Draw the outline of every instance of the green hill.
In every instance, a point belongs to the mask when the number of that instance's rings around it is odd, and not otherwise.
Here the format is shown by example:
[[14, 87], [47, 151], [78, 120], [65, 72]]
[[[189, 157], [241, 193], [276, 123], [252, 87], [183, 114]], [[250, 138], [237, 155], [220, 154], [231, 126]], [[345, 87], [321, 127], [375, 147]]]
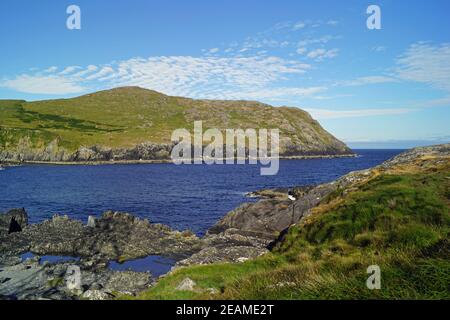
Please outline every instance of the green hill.
[[213, 128], [225, 129], [230, 128], [255, 128], [280, 129], [281, 153], [285, 156], [315, 156], [348, 154], [352, 153], [345, 145], [323, 129], [308, 113], [297, 108], [275, 107], [252, 101], [227, 101], [197, 100], [167, 96], [157, 92], [136, 87], [124, 87], [90, 94], [75, 98], [32, 102], [17, 100], [0, 100], [0, 161], [61, 161], [130, 160], [167, 158], [172, 131], [181, 127], [192, 130], [194, 121], [202, 119], [204, 129]]

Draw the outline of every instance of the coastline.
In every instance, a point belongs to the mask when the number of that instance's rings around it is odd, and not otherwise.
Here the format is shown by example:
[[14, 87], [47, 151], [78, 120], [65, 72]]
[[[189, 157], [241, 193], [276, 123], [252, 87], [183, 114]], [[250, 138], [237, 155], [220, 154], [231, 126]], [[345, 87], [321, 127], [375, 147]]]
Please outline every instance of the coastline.
[[[122, 160], [100, 161], [15, 161], [17, 162], [10, 161], [3, 163], [0, 162], [0, 167], [4, 167], [22, 165], [30, 164], [49, 165], [66, 165], [70, 166], [75, 165], [114, 165], [137, 164], [168, 164], [174, 162], [170, 159], [156, 159], [154, 160]], [[321, 155], [285, 156], [280, 156], [279, 159], [282, 160], [299, 160], [322, 159], [347, 158], [354, 158], [359, 156], [358, 154], [355, 153], [351, 154]], [[222, 161], [226, 161], [228, 159], [223, 157]]]

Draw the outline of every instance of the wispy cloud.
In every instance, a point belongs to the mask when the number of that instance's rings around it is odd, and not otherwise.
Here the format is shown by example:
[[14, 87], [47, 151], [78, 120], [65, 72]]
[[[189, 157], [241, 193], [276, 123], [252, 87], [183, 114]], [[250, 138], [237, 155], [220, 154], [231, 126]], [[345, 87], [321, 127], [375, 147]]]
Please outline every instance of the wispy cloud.
[[57, 71], [59, 69], [55, 66], [51, 66], [53, 67], [49, 67], [49, 68], [43, 71], [46, 73], [53, 73]]
[[294, 31], [302, 29], [306, 27], [306, 23], [301, 21], [296, 23], [295, 23], [292, 28]]
[[89, 81], [102, 78], [104, 79], [107, 75], [112, 74], [114, 73], [114, 69], [112, 67], [108, 66], [104, 67], [102, 67], [101, 70], [96, 73], [90, 75], [85, 78], [88, 82]]
[[420, 102], [419, 101], [418, 106], [423, 107], [444, 107], [442, 106], [450, 107], [450, 96], [449, 96], [442, 98], [438, 99], [426, 100], [428, 101]]
[[360, 77], [353, 80], [346, 81], [342, 81], [338, 84], [348, 86], [356, 86], [365, 85], [376, 84], [389, 83], [398, 82], [399, 80], [389, 76], [366, 76], [364, 77]]
[[62, 76], [52, 75], [46, 76], [20, 75], [13, 79], [3, 81], [0, 85], [6, 88], [14, 90], [19, 92], [35, 94], [42, 94], [57, 95], [79, 93], [85, 90], [82, 86]]
[[441, 89], [446, 91], [450, 91], [450, 44], [446, 43], [439, 45], [433, 45], [425, 43], [418, 43], [409, 47], [409, 49], [397, 60], [398, 68], [395, 70], [398, 77], [404, 80], [426, 83], [436, 88]]
[[[291, 76], [298, 76], [304, 74], [311, 66], [302, 62], [271, 56], [236, 57], [226, 57], [206, 56], [202, 57], [182, 56], [159, 56], [146, 58], [135, 58], [103, 66], [89, 65], [85, 67], [66, 67], [58, 74], [56, 68], [53, 74], [49, 73], [44, 76], [38, 71], [33, 74], [27, 74], [3, 81], [0, 86], [23, 92], [39, 94], [65, 94], [82, 92], [84, 88], [100, 89], [109, 87], [135, 85], [163, 92], [172, 95], [183, 95], [196, 98], [231, 98], [236, 97], [254, 99], [287, 95], [302, 96], [315, 92], [300, 88], [283, 88], [281, 83]], [[278, 84], [279, 89], [270, 89]]]
[[72, 73], [77, 70], [82, 68], [78, 66], [68, 66], [70, 67], [66, 67], [61, 73], [60, 71], [60, 75], [66, 75], [70, 73]]
[[[387, 83], [404, 82], [418, 82], [426, 84], [438, 89], [448, 92], [450, 91], [450, 43], [445, 43], [438, 45], [433, 45], [421, 42], [411, 45], [402, 55], [397, 58], [395, 67], [385, 72], [389, 75], [377, 75], [360, 77], [352, 80], [340, 81], [336, 85], [353, 86]], [[449, 100], [448, 96], [443, 98], [429, 101], [421, 104], [423, 106], [430, 106], [449, 105]], [[384, 47], [376, 47], [371, 50], [378, 51], [384, 51]]]
[[379, 52], [384, 52], [388, 49], [384, 46], [376, 46], [372, 48], [372, 51]]
[[327, 20], [327, 25], [334, 26], [338, 25], [339, 23], [339, 21], [335, 20], [329, 20], [328, 22]]
[[325, 35], [320, 37], [314, 38], [310, 38], [299, 41], [298, 44], [299, 47], [303, 47], [311, 45], [320, 44], [325, 44], [331, 41], [332, 40], [339, 39], [339, 37], [330, 35]]
[[328, 59], [336, 57], [338, 55], [339, 49], [335, 48], [336, 49], [328, 49], [330, 50], [319, 48], [321, 49], [316, 49], [309, 52], [307, 55], [308, 58], [314, 59], [317, 61], [321, 61], [325, 59]]

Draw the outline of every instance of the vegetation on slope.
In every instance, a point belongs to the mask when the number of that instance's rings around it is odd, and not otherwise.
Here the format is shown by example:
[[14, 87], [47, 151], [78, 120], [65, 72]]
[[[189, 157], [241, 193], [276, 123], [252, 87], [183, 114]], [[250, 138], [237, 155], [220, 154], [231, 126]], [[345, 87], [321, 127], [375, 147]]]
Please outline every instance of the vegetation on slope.
[[[238, 264], [228, 264], [196, 266], [179, 269], [161, 280], [157, 285], [141, 295], [141, 299], [337, 299], [450, 299], [450, 248], [449, 243], [450, 221], [450, 166], [448, 161], [438, 168], [431, 168], [426, 171], [407, 171], [403, 168], [397, 172], [383, 173], [344, 196], [338, 192], [324, 201], [303, 225], [291, 227], [287, 235], [274, 251], [257, 259]], [[366, 270], [369, 265], [378, 265], [381, 269], [381, 290], [369, 290], [366, 286], [367, 275]], [[187, 276], [197, 283], [197, 291], [176, 291], [176, 286]], [[217, 290], [215, 294], [210, 293], [210, 288]]]
[[172, 131], [179, 128], [192, 129], [194, 121], [203, 120], [205, 129], [212, 128], [224, 129], [229, 128], [255, 128], [280, 129], [282, 137], [295, 145], [302, 145], [306, 151], [323, 151], [326, 147], [338, 153], [350, 152], [346, 146], [324, 130], [309, 114], [297, 108], [276, 108], [256, 102], [246, 101], [229, 101], [195, 100], [184, 98], [167, 96], [154, 91], [133, 87], [127, 87], [103, 91], [71, 99], [65, 99], [30, 102], [18, 100], [0, 100], [0, 149], [10, 150], [18, 145], [21, 139], [30, 139], [34, 147], [45, 146], [56, 140], [60, 146], [69, 151], [75, 151], [81, 146], [89, 147], [99, 145], [111, 148], [128, 148], [144, 142], [161, 143], [170, 143]]

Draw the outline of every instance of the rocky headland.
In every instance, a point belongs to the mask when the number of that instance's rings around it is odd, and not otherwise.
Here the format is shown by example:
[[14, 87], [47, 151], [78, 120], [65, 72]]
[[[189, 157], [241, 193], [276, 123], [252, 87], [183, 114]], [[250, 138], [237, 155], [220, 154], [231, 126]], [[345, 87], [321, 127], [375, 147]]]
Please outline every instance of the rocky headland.
[[154, 91], [136, 87], [123, 87], [98, 92], [70, 99], [50, 100], [31, 102], [19, 100], [0, 100], [0, 162], [79, 163], [124, 162], [162, 162], [170, 160], [170, 154], [174, 144], [171, 137], [174, 130], [185, 128], [190, 131], [195, 121], [203, 120], [203, 129], [216, 128], [223, 132], [227, 129], [261, 129], [280, 128], [280, 156], [284, 158], [297, 158], [350, 156], [355, 155], [347, 146], [325, 130], [306, 111], [291, 107], [276, 107], [253, 101], [232, 101], [198, 100], [168, 96]]

